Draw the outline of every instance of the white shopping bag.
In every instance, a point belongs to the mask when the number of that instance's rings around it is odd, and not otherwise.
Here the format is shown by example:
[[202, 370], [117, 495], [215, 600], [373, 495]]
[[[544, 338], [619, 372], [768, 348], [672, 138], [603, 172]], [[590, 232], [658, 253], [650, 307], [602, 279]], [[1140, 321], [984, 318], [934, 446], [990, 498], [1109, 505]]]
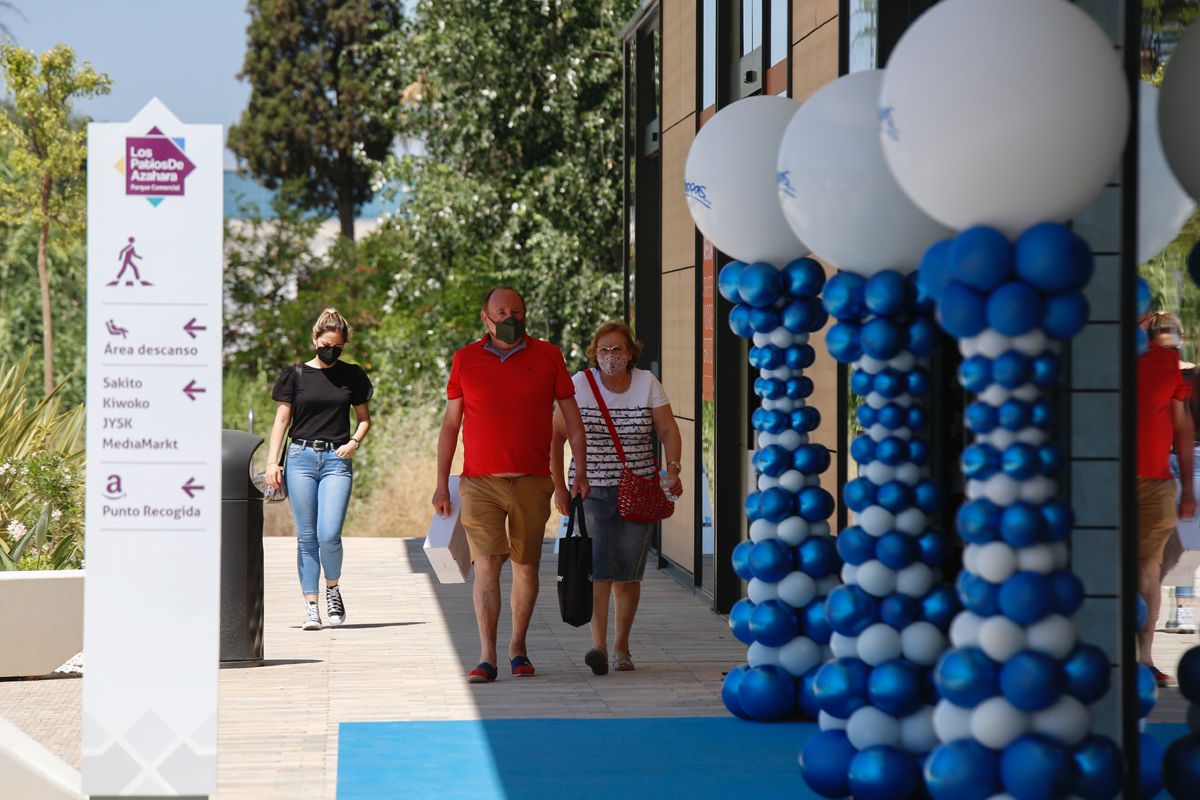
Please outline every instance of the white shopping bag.
[[461, 504], [459, 493], [459, 476], [452, 476], [449, 480], [451, 512], [448, 517], [442, 517], [435, 511], [433, 515], [423, 547], [425, 553], [439, 581], [444, 584], [465, 583], [471, 564], [470, 552], [466, 534], [460, 520]]

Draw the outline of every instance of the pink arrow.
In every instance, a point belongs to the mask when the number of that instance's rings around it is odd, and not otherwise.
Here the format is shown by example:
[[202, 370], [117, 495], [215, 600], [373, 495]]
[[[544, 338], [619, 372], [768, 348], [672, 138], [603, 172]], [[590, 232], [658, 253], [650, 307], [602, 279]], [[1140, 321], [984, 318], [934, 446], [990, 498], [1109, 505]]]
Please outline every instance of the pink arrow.
[[207, 389], [196, 386], [195, 380], [193, 379], [181, 390], [186, 394], [187, 394], [192, 401], [196, 400], [196, 394], [205, 393]]
[[185, 484], [181, 486], [181, 489], [189, 495], [187, 496], [194, 498], [196, 492], [205, 490], [205, 486], [196, 484], [194, 482], [194, 477], [189, 477], [189, 479]]
[[194, 339], [197, 337], [195, 332], [207, 330], [206, 326], [204, 326], [197, 324], [197, 319], [194, 317], [183, 326], [183, 330], [188, 333], [189, 336]]

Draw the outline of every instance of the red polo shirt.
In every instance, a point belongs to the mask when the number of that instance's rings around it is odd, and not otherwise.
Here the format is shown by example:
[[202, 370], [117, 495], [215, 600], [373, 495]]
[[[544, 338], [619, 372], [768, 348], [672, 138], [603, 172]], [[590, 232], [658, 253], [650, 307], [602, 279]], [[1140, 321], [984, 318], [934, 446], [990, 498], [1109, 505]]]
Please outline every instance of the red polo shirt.
[[552, 344], [526, 335], [525, 346], [503, 358], [486, 348], [487, 337], [458, 350], [454, 355], [447, 390], [448, 399], [464, 398], [463, 438], [464, 448], [463, 476], [481, 476], [508, 473], [518, 473], [548, 476], [554, 401], [574, 396], [574, 387], [560, 350]]
[[1171, 479], [1170, 456], [1174, 434], [1171, 404], [1173, 400], [1186, 401], [1191, 395], [1191, 386], [1181, 375], [1179, 351], [1150, 343], [1148, 351], [1137, 360], [1137, 477], [1165, 480]]

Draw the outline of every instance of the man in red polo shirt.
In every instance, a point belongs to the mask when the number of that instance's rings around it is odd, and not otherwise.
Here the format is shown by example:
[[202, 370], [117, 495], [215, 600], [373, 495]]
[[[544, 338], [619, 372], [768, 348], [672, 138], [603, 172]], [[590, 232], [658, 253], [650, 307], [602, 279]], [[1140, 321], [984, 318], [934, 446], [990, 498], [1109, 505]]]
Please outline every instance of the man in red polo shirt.
[[[510, 601], [513, 627], [508, 653], [513, 676], [531, 676], [535, 671], [526, 650], [526, 635], [539, 588], [538, 573], [542, 545], [554, 487], [549, 466], [554, 406], [556, 401], [566, 422], [569, 440], [576, 463], [586, 463], [585, 435], [571, 379], [559, 348], [525, 334], [525, 304], [519, 293], [508, 287], [497, 287], [485, 294], [480, 316], [488, 334], [454, 354], [447, 390], [448, 400], [439, 438], [437, 485], [432, 501], [438, 515], [450, 515], [449, 476], [460, 427], [463, 435], [464, 464], [460, 480], [461, 520], [468, 537], [475, 574], [473, 598], [481, 646], [481, 663], [467, 674], [470, 683], [492, 682], [497, 676], [497, 629], [501, 603], [499, 577], [505, 560], [512, 559], [513, 581]], [[586, 469], [579, 469], [571, 493], [587, 497]]]
[[1191, 394], [1191, 386], [1181, 375], [1179, 350], [1164, 345], [1180, 338], [1177, 319], [1168, 314], [1147, 314], [1138, 322], [1148, 332], [1149, 348], [1138, 360], [1137, 407], [1138, 430], [1137, 471], [1139, 556], [1138, 587], [1148, 611], [1146, 624], [1138, 633], [1139, 660], [1148, 666], [1160, 687], [1169, 685], [1170, 677], [1154, 665], [1151, 647], [1160, 605], [1163, 550], [1177, 523], [1176, 492], [1170, 465], [1170, 452], [1174, 443], [1182, 477], [1178, 516], [1188, 520], [1196, 514], [1196, 502], [1192, 483], [1194, 434], [1193, 424], [1186, 404]]

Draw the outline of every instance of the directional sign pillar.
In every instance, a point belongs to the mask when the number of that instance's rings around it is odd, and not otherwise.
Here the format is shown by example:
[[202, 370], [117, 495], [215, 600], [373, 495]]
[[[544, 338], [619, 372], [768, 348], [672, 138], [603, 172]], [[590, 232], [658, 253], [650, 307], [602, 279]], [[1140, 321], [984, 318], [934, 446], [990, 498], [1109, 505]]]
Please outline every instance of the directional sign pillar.
[[128, 124], [91, 124], [88, 135], [88, 303], [86, 555], [82, 770], [83, 792], [94, 797], [207, 796], [216, 788], [221, 496], [222, 131], [219, 125], [184, 125], [155, 98]]

